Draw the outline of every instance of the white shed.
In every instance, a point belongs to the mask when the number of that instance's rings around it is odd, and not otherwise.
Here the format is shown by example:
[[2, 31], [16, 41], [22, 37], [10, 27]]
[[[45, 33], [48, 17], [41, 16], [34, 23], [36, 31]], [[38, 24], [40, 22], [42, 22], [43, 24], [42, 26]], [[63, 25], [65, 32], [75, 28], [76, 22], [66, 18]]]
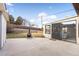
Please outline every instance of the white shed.
[[2, 3], [0, 3], [0, 47], [1, 49], [4, 45], [6, 38], [6, 26], [8, 19], [8, 15], [6, 9], [6, 5]]

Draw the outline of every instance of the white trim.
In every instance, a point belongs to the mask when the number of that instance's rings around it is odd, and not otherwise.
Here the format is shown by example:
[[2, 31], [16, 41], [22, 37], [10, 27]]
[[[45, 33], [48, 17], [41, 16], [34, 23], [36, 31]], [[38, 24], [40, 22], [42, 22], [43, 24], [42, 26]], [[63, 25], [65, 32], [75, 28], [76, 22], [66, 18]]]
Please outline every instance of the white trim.
[[2, 48], [4, 46], [6, 38], [6, 21], [4, 16], [1, 12], [0, 19], [0, 48]]
[[78, 45], [79, 43], [79, 32], [78, 34], [79, 28], [77, 27], [79, 27], [78, 23], [79, 25], [79, 17], [77, 17], [76, 20], [76, 41]]

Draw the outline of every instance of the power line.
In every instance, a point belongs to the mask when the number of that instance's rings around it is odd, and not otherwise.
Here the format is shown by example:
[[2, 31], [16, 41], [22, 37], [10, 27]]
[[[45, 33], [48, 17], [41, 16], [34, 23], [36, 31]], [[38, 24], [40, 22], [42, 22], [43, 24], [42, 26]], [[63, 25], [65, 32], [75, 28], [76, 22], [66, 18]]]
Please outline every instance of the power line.
[[60, 12], [54, 13], [54, 15], [55, 15], [68, 12], [73, 11], [75, 9], [70, 9], [68, 10], [64, 10]]

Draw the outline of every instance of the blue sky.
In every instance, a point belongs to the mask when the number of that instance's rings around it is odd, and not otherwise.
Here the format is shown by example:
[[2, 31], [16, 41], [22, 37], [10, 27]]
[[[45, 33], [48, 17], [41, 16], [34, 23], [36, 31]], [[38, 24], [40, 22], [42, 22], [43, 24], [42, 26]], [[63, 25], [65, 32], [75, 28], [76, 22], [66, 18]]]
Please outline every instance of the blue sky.
[[[8, 4], [7, 7], [10, 14], [12, 14], [14, 16], [14, 18], [17, 18], [17, 16], [20, 16], [23, 17], [25, 19], [34, 23], [40, 27], [41, 26], [41, 20], [40, 20], [40, 16], [38, 16], [42, 14], [44, 15], [44, 18], [43, 18], [44, 20], [43, 20], [43, 23], [45, 20], [46, 22], [51, 22], [57, 19], [61, 19], [67, 17], [75, 16], [76, 14], [72, 4], [69, 3], [14, 3], [14, 4]], [[65, 12], [66, 10], [70, 10], [71, 11]], [[61, 13], [61, 12], [64, 12], [64, 13]], [[48, 20], [49, 18], [50, 20]], [[52, 17], [50, 18], [50, 17]], [[60, 14], [59, 14], [60, 13]]]

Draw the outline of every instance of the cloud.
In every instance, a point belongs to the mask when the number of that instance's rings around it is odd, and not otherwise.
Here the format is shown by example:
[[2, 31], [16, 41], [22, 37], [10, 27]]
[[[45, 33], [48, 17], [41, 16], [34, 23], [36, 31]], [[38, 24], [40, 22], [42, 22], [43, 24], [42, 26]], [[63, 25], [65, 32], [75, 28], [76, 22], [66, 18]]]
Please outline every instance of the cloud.
[[45, 17], [44, 16], [44, 20], [48, 20], [55, 19], [58, 17], [55, 15], [49, 15]]
[[51, 15], [47, 16], [43, 21], [43, 24], [48, 23], [50, 23], [56, 20], [57, 18], [57, 16], [55, 15]]
[[6, 3], [6, 5], [10, 6], [14, 6], [13, 5], [12, 3]]
[[47, 15], [48, 17], [47, 13], [43, 12], [42, 12], [38, 14], [38, 20], [42, 20], [41, 19], [43, 20], [46, 19]]
[[32, 24], [35, 22], [34, 19], [31, 19], [30, 22]]
[[51, 19], [53, 19], [58, 17], [55, 15], [51, 15], [46, 18]]
[[38, 14], [38, 17], [42, 17], [40, 16], [46, 17], [48, 15], [44, 12], [42, 12]]
[[[58, 17], [55, 15], [47, 15], [49, 14], [42, 12], [44, 13], [40, 13], [37, 15], [41, 17], [42, 15], [43, 19], [42, 17], [43, 24], [52, 22]], [[38, 18], [38, 20], [41, 20], [41, 18]]]

